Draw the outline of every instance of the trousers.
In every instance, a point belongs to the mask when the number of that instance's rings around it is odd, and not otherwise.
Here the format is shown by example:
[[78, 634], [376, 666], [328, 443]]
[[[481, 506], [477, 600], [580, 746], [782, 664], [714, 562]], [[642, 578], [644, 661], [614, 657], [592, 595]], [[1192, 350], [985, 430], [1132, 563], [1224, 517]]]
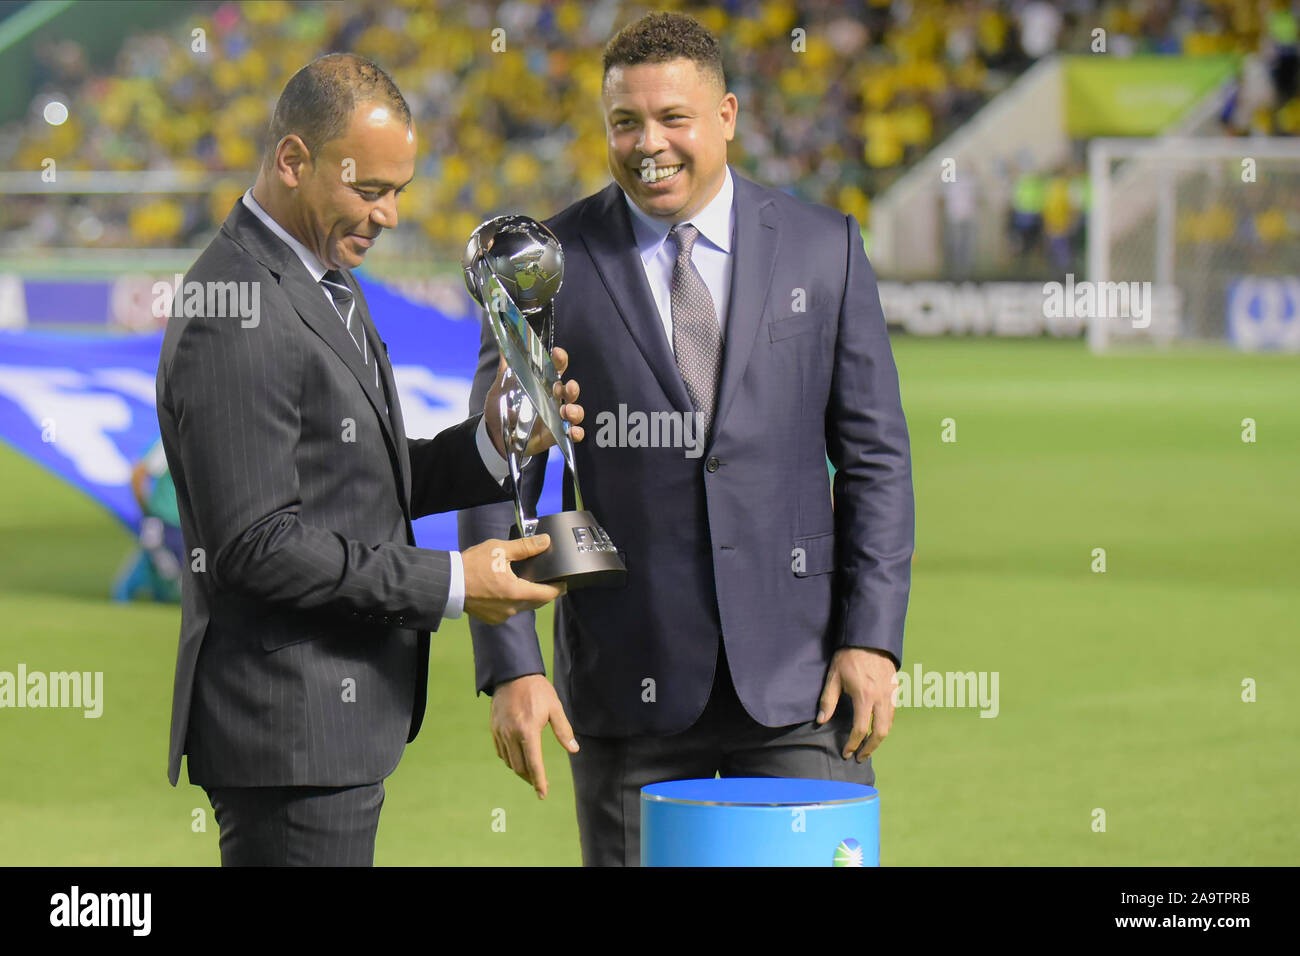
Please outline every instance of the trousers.
[[636, 866], [640, 864], [640, 789], [649, 784], [680, 779], [766, 776], [823, 779], [874, 785], [875, 776], [870, 757], [859, 764], [855, 755], [846, 760], [841, 756], [852, 732], [853, 710], [850, 698], [842, 696], [830, 721], [820, 727], [815, 721], [778, 728], [765, 727], [750, 716], [736, 694], [721, 639], [714, 683], [704, 711], [690, 728], [676, 735], [611, 738], [576, 734], [580, 752], [571, 756], [583, 866]]
[[219, 843], [222, 866], [372, 866], [379, 815], [385, 795], [382, 782], [349, 787], [259, 787], [205, 788], [220, 829]]

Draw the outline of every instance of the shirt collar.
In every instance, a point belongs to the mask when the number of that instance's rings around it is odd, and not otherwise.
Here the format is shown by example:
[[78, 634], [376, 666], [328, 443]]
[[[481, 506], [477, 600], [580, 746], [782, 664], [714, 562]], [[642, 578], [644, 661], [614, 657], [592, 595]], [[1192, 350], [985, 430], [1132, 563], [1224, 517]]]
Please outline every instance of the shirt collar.
[[243, 194], [242, 201], [249, 210], [279, 238], [295, 252], [312, 277], [315, 282], [319, 283], [327, 270], [317, 257], [306, 247], [288, 232], [267, 213], [253, 197], [251, 187]]
[[[688, 220], [699, 232], [701, 237], [727, 254], [731, 251], [734, 187], [731, 171], [728, 165], [725, 169], [724, 181], [716, 196], [695, 216]], [[648, 261], [656, 255], [666, 239], [672, 225], [652, 218], [640, 209], [624, 192], [625, 202], [630, 212], [634, 236], [638, 251], [643, 261]]]

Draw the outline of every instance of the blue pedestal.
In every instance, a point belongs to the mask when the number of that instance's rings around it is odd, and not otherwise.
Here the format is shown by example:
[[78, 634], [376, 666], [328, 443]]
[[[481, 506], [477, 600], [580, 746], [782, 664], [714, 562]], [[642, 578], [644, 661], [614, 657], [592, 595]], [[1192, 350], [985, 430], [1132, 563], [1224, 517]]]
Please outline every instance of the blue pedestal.
[[641, 861], [643, 866], [879, 866], [879, 794], [875, 788], [859, 784], [807, 779], [776, 778], [716, 778], [664, 782], [644, 787], [641, 792]]

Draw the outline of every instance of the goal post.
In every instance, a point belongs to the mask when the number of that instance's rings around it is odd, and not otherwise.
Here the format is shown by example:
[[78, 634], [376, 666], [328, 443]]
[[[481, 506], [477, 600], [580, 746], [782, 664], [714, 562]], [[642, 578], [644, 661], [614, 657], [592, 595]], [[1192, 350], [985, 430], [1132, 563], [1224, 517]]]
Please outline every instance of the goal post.
[[1300, 350], [1300, 141], [1280, 138], [1164, 138], [1148, 139], [1094, 139], [1088, 145], [1088, 179], [1091, 192], [1087, 223], [1087, 268], [1091, 283], [1150, 283], [1154, 305], [1148, 322], [1098, 311], [1088, 318], [1088, 342], [1095, 352], [1126, 342], [1218, 342], [1246, 350]]

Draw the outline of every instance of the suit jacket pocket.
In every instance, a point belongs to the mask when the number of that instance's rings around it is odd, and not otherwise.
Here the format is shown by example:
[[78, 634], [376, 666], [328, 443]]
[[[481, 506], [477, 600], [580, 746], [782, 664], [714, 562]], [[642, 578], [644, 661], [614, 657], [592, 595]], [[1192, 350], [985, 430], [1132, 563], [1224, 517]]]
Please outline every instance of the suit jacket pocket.
[[306, 611], [283, 608], [270, 609], [265, 607], [249, 625], [259, 630], [260, 640], [264, 651], [270, 652], [299, 643], [328, 635], [334, 632], [338, 626], [336, 621], [320, 612]]
[[799, 313], [769, 322], [769, 336], [771, 342], [776, 342], [798, 335], [814, 331], [822, 326], [825, 320], [822, 312]]
[[794, 540], [791, 560], [793, 573], [797, 577], [808, 577], [828, 573], [834, 569], [835, 551], [835, 536], [834, 531], [816, 535], [799, 537]]
[[279, 628], [261, 628], [261, 641], [264, 651], [270, 652], [311, 639], [318, 635], [313, 631], [299, 627], [283, 627]]

